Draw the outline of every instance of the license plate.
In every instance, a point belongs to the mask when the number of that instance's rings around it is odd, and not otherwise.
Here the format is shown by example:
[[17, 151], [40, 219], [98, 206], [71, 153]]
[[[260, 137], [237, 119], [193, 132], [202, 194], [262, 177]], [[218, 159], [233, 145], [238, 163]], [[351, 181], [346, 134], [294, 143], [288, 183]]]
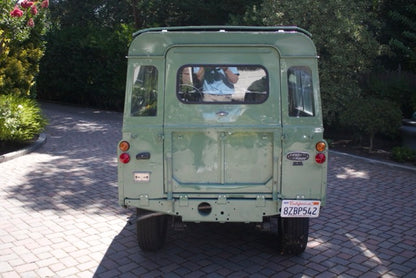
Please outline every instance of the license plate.
[[320, 201], [310, 200], [283, 200], [282, 202], [281, 213], [281, 217], [302, 217], [309, 218], [318, 217], [319, 215], [321, 202]]

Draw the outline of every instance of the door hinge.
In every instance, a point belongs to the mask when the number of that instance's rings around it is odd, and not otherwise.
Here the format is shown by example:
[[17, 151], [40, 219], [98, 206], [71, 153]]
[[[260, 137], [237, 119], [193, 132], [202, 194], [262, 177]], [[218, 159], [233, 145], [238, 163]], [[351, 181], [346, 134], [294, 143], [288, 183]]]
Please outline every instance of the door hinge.
[[265, 196], [259, 195], [256, 198], [256, 207], [265, 207], [266, 203]]
[[219, 195], [218, 197], [217, 204], [222, 205], [228, 204], [227, 203], [227, 196], [225, 195]]
[[189, 204], [188, 200], [188, 196], [186, 195], [181, 195], [179, 198], [179, 206], [182, 207], [187, 207]]

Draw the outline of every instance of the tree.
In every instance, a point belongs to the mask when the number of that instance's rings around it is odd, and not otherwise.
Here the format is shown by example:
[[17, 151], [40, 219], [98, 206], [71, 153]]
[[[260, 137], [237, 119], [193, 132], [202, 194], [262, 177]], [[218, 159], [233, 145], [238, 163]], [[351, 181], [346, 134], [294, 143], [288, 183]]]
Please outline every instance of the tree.
[[156, 26], [203, 25], [227, 25], [232, 17], [242, 16], [250, 6], [261, 3], [261, 0], [229, 0], [225, 1], [209, 0], [204, 1], [186, 0], [179, 1], [173, 0], [131, 0], [134, 16], [135, 28], [151, 27]]
[[165, 0], [92, 0], [88, 1], [80, 0], [62, 0], [51, 2], [52, 27], [47, 37], [48, 47], [44, 58], [41, 64], [41, 72], [38, 79], [39, 83], [38, 95], [44, 99], [57, 100], [79, 104], [121, 110], [123, 105], [126, 64], [125, 56], [134, 30], [157, 26], [193, 25], [214, 24], [225, 24], [231, 15], [243, 14], [249, 4], [257, 3], [259, 0], [198, 1], [185, 0], [183, 1]]
[[312, 33], [319, 57], [320, 80], [323, 103], [323, 113], [326, 124], [333, 125], [337, 122], [338, 112], [343, 109], [350, 98], [360, 95], [359, 79], [362, 74], [371, 71], [374, 60], [380, 52], [380, 46], [374, 34], [381, 28], [377, 18], [378, 8], [375, 1], [366, 1], [354, 0], [350, 1], [328, 0], [307, 0], [299, 1], [265, 0], [261, 7], [255, 6], [252, 12], [246, 14], [245, 19], [248, 24], [277, 25], [295, 25], [304, 28]]
[[391, 1], [385, 0], [383, 3], [380, 15], [384, 24], [383, 31], [380, 35], [380, 41], [390, 47], [390, 52], [385, 62], [386, 66], [395, 70], [398, 68], [407, 71], [411, 71], [416, 73], [416, 5], [413, 0], [403, 0]]
[[369, 152], [373, 152], [373, 148], [375, 135], [381, 133], [394, 135], [400, 126], [402, 117], [401, 112], [398, 106], [390, 101], [373, 97], [368, 97], [364, 98], [360, 97], [352, 100], [348, 103], [346, 109], [341, 113], [340, 121], [343, 126], [350, 127], [356, 133], [368, 135], [369, 143]]

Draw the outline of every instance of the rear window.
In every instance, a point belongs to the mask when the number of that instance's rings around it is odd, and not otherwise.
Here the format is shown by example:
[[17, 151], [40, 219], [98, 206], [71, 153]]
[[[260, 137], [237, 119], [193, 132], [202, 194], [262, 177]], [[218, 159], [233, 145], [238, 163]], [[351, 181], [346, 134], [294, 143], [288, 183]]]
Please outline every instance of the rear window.
[[312, 81], [312, 74], [310, 68], [301, 66], [303, 67], [293, 67], [289, 68], [288, 73], [289, 104], [289, 116], [296, 117], [310, 117], [315, 115], [314, 106], [313, 86]]
[[136, 67], [134, 71], [134, 80], [131, 99], [131, 116], [156, 116], [157, 112], [157, 100], [158, 86], [157, 88], [158, 80], [158, 72], [155, 66], [147, 65]]
[[180, 101], [184, 103], [237, 103], [251, 104], [262, 103], [268, 98], [269, 92], [269, 81], [267, 72], [262, 66], [254, 65], [237, 66], [233, 65], [185, 65], [178, 70], [177, 77], [177, 96]]

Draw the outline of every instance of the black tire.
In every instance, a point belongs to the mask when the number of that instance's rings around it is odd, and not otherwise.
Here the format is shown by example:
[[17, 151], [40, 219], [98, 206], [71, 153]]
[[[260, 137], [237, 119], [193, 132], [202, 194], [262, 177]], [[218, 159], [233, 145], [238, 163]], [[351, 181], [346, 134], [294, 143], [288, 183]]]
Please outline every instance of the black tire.
[[304, 252], [306, 248], [308, 240], [309, 226], [309, 218], [281, 218], [279, 215], [278, 220], [278, 239], [279, 243], [278, 246], [282, 254], [287, 255], [298, 255]]
[[137, 214], [138, 218], [136, 222], [136, 228], [138, 244], [141, 249], [145, 251], [156, 251], [162, 248], [165, 242], [166, 238], [168, 223], [168, 215], [162, 215], [150, 216], [146, 218], [139, 219], [151, 213], [153, 213], [145, 210], [137, 209]]

